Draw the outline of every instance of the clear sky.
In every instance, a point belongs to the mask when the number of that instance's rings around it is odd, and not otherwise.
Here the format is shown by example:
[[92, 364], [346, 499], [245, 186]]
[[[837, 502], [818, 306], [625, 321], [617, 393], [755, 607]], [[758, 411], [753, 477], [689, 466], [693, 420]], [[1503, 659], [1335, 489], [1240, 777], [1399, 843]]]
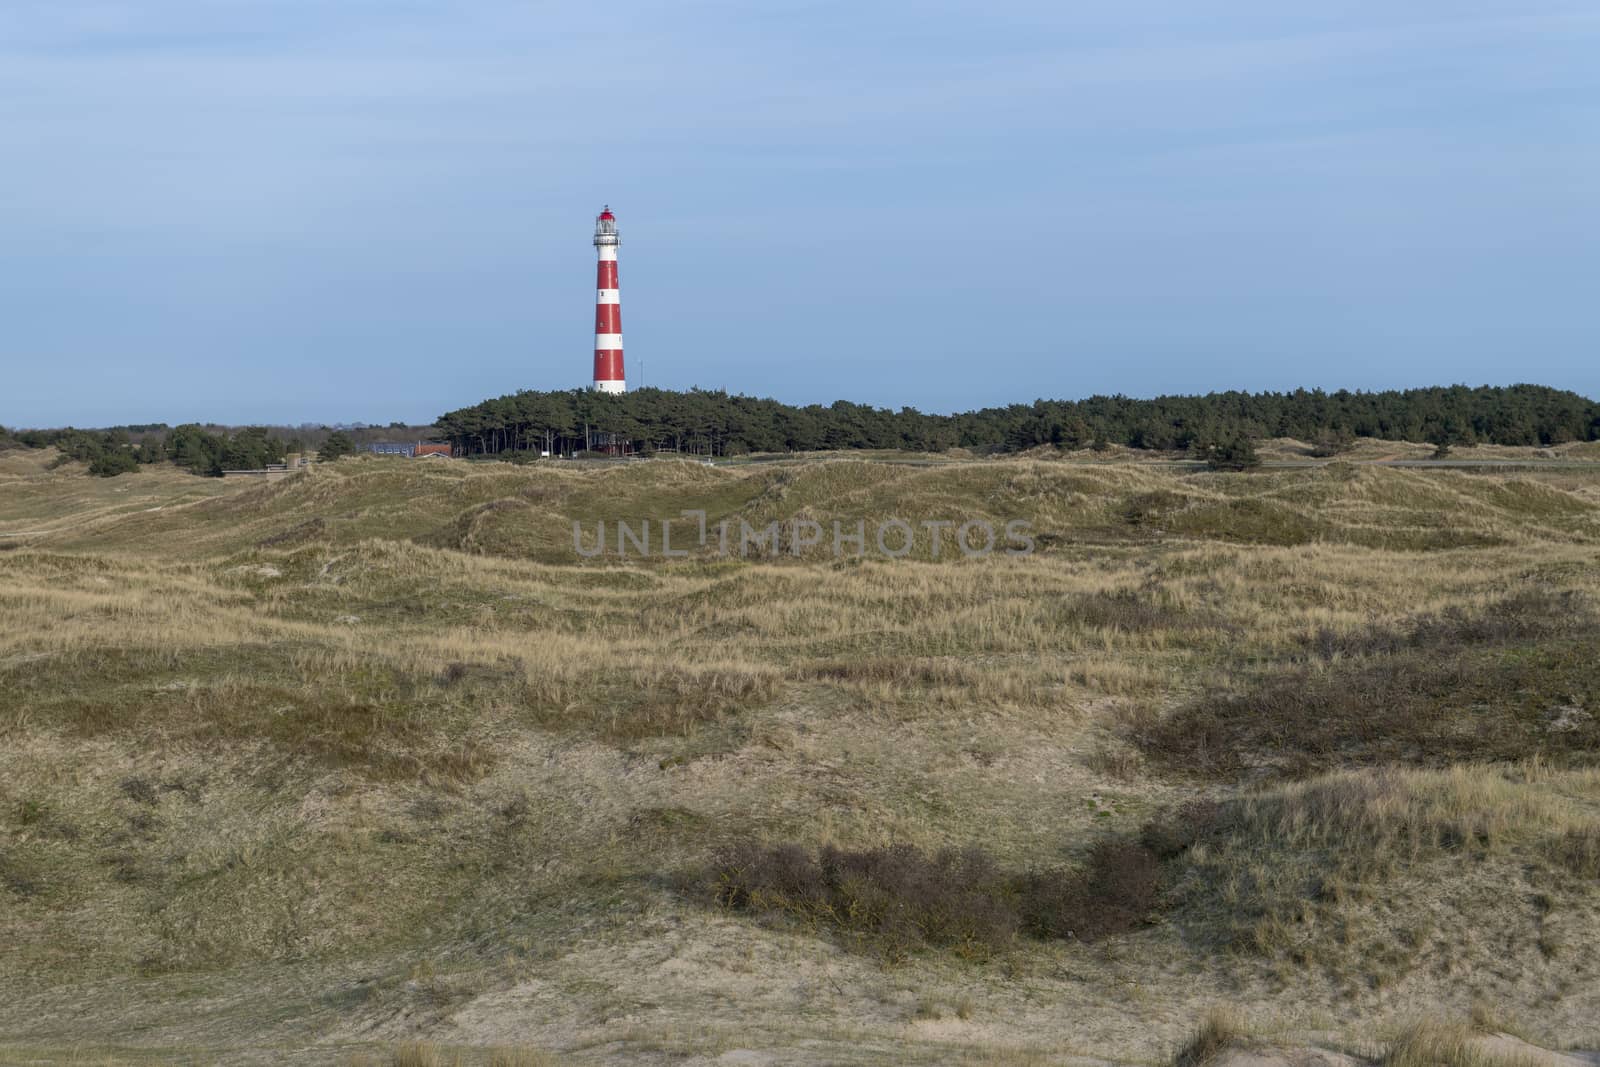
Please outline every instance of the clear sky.
[[591, 378], [593, 215], [608, 202], [618, 216], [629, 383], [948, 411], [1046, 396], [1535, 381], [1600, 397], [1600, 8], [1591, 0], [1210, 0], [822, 2], [815, 0], [552, 0], [3, 0], [0, 32], [0, 423], [14, 426], [165, 421], [428, 421], [444, 410], [520, 388], [571, 388]]

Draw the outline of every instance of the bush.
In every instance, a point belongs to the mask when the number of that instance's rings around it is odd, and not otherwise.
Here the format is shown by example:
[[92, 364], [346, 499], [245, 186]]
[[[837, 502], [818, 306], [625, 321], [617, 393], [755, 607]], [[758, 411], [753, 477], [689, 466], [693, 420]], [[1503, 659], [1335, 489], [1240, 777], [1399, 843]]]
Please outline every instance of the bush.
[[353, 454], [356, 450], [355, 443], [348, 434], [342, 431], [333, 431], [326, 440], [318, 455], [320, 461], [328, 462], [336, 460], [343, 456]]
[[1129, 932], [1141, 926], [1158, 906], [1160, 865], [1157, 855], [1142, 844], [1114, 838], [1094, 846], [1083, 870], [1049, 869], [1006, 877], [982, 848], [947, 849], [931, 856], [909, 845], [848, 852], [827, 846], [815, 855], [797, 844], [763, 846], [747, 843], [728, 850], [714, 864], [712, 880], [716, 902], [731, 910], [781, 915], [813, 929], [829, 926], [857, 944], [894, 960], [928, 947], [954, 949], [960, 956], [983, 958], [1011, 944], [1020, 930], [1035, 938], [1092, 940]]
[[1018, 921], [1007, 903], [1007, 888], [990, 857], [982, 849], [944, 850], [931, 857], [909, 845], [848, 852], [827, 846], [814, 857], [805, 849], [793, 844], [765, 847], [745, 843], [724, 854], [715, 864], [714, 883], [717, 902], [734, 910], [780, 913], [812, 927], [830, 926], [893, 960], [928, 946], [951, 948], [962, 956], [983, 957], [1011, 943]]
[[1213, 442], [1197, 446], [1197, 455], [1205, 461], [1210, 469], [1240, 471], [1258, 467], [1261, 461], [1250, 438], [1242, 433], [1234, 433]]
[[123, 449], [101, 452], [91, 460], [88, 469], [90, 474], [103, 477], [112, 477], [137, 470], [138, 462], [133, 452]]
[[1039, 939], [1075, 939], [1086, 941], [1127, 933], [1144, 924], [1157, 905], [1160, 867], [1156, 854], [1143, 844], [1114, 839], [1098, 843], [1091, 851], [1085, 869], [1076, 873], [1059, 870], [1029, 872], [1018, 881], [1018, 906], [1023, 930]]

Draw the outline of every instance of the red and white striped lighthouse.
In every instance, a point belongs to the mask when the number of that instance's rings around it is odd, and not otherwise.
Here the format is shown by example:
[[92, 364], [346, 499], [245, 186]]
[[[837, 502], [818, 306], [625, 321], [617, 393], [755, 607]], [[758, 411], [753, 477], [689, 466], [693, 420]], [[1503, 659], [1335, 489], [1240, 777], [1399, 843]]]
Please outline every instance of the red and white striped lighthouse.
[[594, 390], [611, 393], [622, 393], [626, 391], [621, 328], [617, 252], [620, 240], [614, 215], [607, 205], [597, 217], [593, 242], [598, 252], [598, 263], [594, 355]]

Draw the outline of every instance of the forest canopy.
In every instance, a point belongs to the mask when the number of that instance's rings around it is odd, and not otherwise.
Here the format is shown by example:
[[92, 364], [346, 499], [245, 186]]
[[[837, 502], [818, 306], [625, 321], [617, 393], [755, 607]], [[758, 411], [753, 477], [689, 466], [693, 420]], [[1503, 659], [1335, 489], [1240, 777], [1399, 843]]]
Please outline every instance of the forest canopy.
[[556, 392], [523, 391], [445, 413], [436, 420], [437, 434], [464, 455], [494, 455], [530, 451], [564, 454], [626, 442], [630, 451], [666, 450], [714, 455], [843, 449], [1019, 451], [1043, 445], [1076, 448], [1102, 443], [1141, 449], [1202, 451], [1236, 438], [1290, 437], [1311, 442], [1337, 442], [1358, 436], [1448, 444], [1550, 445], [1600, 438], [1600, 405], [1578, 394], [1535, 385], [1439, 387], [1383, 392], [1300, 390], [1283, 393], [1229, 392], [1139, 399], [1098, 395], [1081, 401], [1043, 400], [950, 415], [926, 414], [912, 408], [886, 409], [839, 401], [829, 405], [798, 406], [711, 390], [673, 391], [645, 388], [617, 396], [584, 389]]
[[1312, 443], [1316, 455], [1334, 455], [1359, 436], [1433, 443], [1443, 456], [1451, 446], [1479, 444], [1542, 446], [1600, 439], [1600, 405], [1578, 394], [1536, 385], [1473, 388], [1460, 385], [1396, 391], [1230, 392], [1142, 399], [1101, 395], [1079, 401], [1043, 400], [948, 415], [879, 408], [844, 401], [800, 406], [713, 390], [674, 391], [648, 388], [618, 395], [587, 390], [521, 391], [441, 414], [432, 426], [285, 427], [141, 424], [94, 430], [65, 429], [8, 431], [0, 426], [0, 448], [56, 446], [66, 460], [82, 460], [94, 475], [112, 476], [164, 461], [206, 476], [282, 462], [286, 453], [319, 449], [324, 460], [359, 450], [380, 439], [448, 441], [456, 455], [522, 460], [545, 454], [667, 451], [703, 455], [872, 449], [939, 452], [958, 447], [980, 452], [1014, 452], [1047, 445], [1067, 449], [1121, 445], [1141, 450], [1184, 451], [1218, 466], [1241, 469], [1255, 462], [1250, 440], [1285, 436]]

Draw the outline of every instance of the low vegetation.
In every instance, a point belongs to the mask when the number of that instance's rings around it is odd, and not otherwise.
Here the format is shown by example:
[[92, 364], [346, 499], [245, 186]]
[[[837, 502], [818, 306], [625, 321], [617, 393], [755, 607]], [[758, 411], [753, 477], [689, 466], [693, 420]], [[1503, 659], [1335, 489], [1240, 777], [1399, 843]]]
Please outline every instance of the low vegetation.
[[1575, 932], [1586, 945], [1596, 932], [1583, 924], [1600, 869], [1600, 771], [1554, 771], [1537, 761], [1499, 768], [1457, 766], [1444, 770], [1348, 770], [1241, 796], [1184, 821], [1187, 832], [1171, 849], [1173, 921], [1196, 941], [1321, 971], [1338, 982], [1384, 989], [1425, 967], [1440, 967], [1463, 974], [1493, 965], [1508, 949], [1461, 935], [1451, 920], [1487, 895], [1499, 898], [1502, 921], [1514, 917], [1536, 933], [1516, 950], [1541, 963], [1565, 957], [1575, 947], [1565, 939]]
[[[1600, 935], [1600, 766], [1595, 704], [1600, 486], [1581, 470], [1482, 473], [1355, 468], [1211, 472], [1017, 458], [920, 466], [834, 459], [713, 468], [663, 459], [635, 466], [427, 464], [349, 457], [267, 485], [198, 478], [152, 463], [137, 478], [91, 479], [50, 449], [0, 449], [0, 626], [0, 1061], [491, 1063], [494, 1053], [568, 1062], [1053, 1063], [1071, 1057], [1162, 1062], [1217, 1000], [1246, 1004], [1252, 1043], [1313, 1033], [1372, 1062], [1395, 1042], [1397, 1018], [1460, 1018], [1474, 1000], [1526, 1020], [1540, 1044], [1591, 1047]], [[683, 508], [734, 522], [1026, 519], [1038, 544], [1030, 557], [936, 558], [925, 535], [899, 560], [789, 546], [744, 560], [694, 541]], [[571, 526], [645, 517], [678, 521], [685, 557], [577, 557]], [[1221, 1024], [1189, 1056], [1227, 1044]]]
[[1135, 740], [1148, 756], [1180, 772], [1225, 777], [1271, 773], [1292, 775], [1354, 764], [1403, 763], [1436, 766], [1471, 760], [1514, 761], [1536, 756], [1592, 765], [1600, 753], [1600, 720], [1585, 707], [1587, 695], [1600, 690], [1600, 666], [1591, 653], [1600, 641], [1600, 623], [1586, 601], [1574, 593], [1535, 588], [1470, 610], [1459, 605], [1392, 624], [1369, 623], [1350, 631], [1321, 627], [1304, 639], [1313, 662], [1265, 672], [1247, 687], [1216, 691], [1187, 702], [1169, 714], [1149, 713], [1132, 728]]
[[1217, 1004], [1206, 1011], [1192, 1035], [1171, 1060], [1174, 1067], [1204, 1067], [1208, 1065], [1250, 1064], [1259, 1067], [1288, 1067], [1305, 1064], [1320, 1067], [1582, 1067], [1588, 1060], [1545, 1048], [1526, 1040], [1478, 1005], [1470, 1019], [1450, 1016], [1424, 1016], [1413, 1019], [1358, 1054], [1300, 1043], [1281, 1033], [1262, 1032], [1234, 1007]]
[[1193, 1033], [1173, 1057], [1173, 1067], [1204, 1067], [1217, 1061], [1223, 1053], [1246, 1042], [1249, 1036], [1248, 1026], [1235, 1009], [1222, 1005], [1214, 1005], [1205, 1012]]
[[562, 1060], [545, 1051], [524, 1047], [507, 1047], [465, 1050], [457, 1048], [445, 1048], [428, 1041], [407, 1041], [399, 1043], [387, 1055], [357, 1054], [348, 1059], [348, 1067], [481, 1067], [556, 1067]]
[[1578, 394], [1532, 385], [1470, 388], [1459, 386], [1377, 392], [1220, 393], [1140, 399], [1098, 396], [1081, 401], [1042, 400], [951, 415], [874, 408], [841, 400], [829, 405], [797, 406], [710, 390], [675, 391], [646, 388], [615, 395], [585, 389], [551, 392], [525, 390], [444, 413], [431, 426], [345, 429], [305, 427], [128, 426], [86, 431], [71, 428], [0, 433], [0, 446], [54, 447], [107, 477], [165, 460], [197, 474], [218, 475], [223, 469], [256, 469], [291, 452], [317, 451], [325, 462], [358, 450], [364, 442], [396, 438], [447, 441], [457, 456], [491, 456], [525, 463], [543, 455], [602, 456], [663, 452], [717, 456], [850, 450], [859, 451], [1016, 453], [1036, 448], [1088, 449], [1103, 456], [1114, 444], [1135, 450], [1186, 453], [1217, 471], [1241, 471], [1260, 466], [1254, 439], [1295, 438], [1311, 443], [1304, 454], [1322, 459], [1349, 452], [1358, 437], [1431, 442], [1435, 459], [1447, 458], [1453, 445], [1547, 446], [1600, 441], [1600, 407]]
[[833, 929], [853, 944], [897, 961], [922, 948], [945, 948], [965, 958], [984, 958], [1011, 947], [1019, 933], [1042, 939], [1075, 939], [1088, 942], [1138, 929], [1155, 912], [1159, 866], [1154, 855], [1140, 843], [1107, 840], [1093, 846], [1081, 870], [1053, 869], [1006, 874], [989, 853], [977, 845], [930, 854], [908, 845], [853, 851], [827, 846], [814, 855], [796, 844], [764, 847], [745, 843], [720, 855], [711, 870], [714, 898], [724, 908], [761, 915], [779, 915], [812, 930]]

